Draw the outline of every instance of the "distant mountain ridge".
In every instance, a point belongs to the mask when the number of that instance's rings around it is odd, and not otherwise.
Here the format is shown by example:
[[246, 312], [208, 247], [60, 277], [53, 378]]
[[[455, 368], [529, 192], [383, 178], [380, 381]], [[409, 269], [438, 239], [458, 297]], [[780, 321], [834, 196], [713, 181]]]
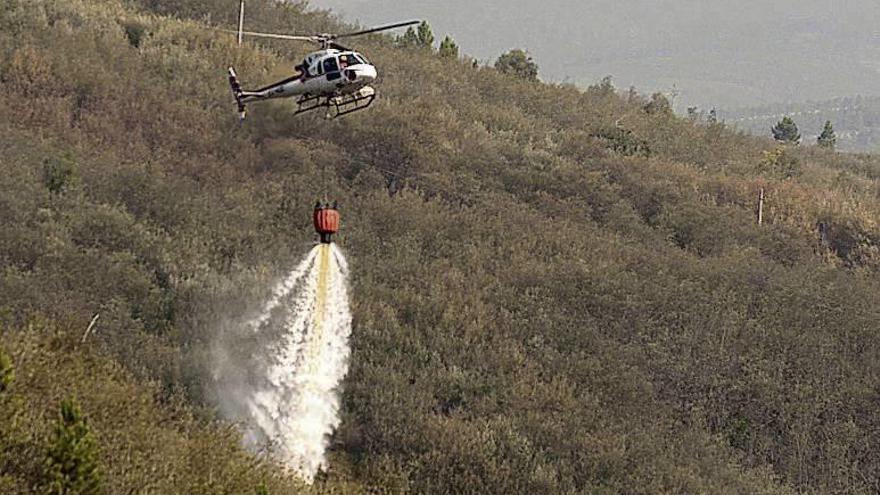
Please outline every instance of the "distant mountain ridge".
[[502, 52], [514, 47], [528, 49], [540, 66], [542, 80], [574, 82], [584, 88], [610, 74], [620, 89], [634, 85], [640, 92], [669, 91], [674, 85], [680, 92], [680, 111], [689, 106], [739, 108], [785, 101], [821, 100], [855, 94], [880, 95], [880, 37], [875, 19], [880, 18], [880, 3], [856, 0], [832, 4], [815, 0], [763, 2], [756, 0], [725, 2], [718, 0], [631, 0], [626, 2], [558, 0], [539, 2], [528, 0], [491, 1], [480, 3], [480, 9], [463, 0], [401, 2], [390, 0], [313, 0], [309, 3], [320, 8], [333, 8], [348, 19], [370, 24], [411, 17], [426, 19], [440, 37], [448, 34], [455, 38], [464, 51], [490, 63]]
[[727, 123], [756, 135], [770, 135], [770, 128], [785, 116], [790, 116], [799, 126], [805, 144], [814, 144], [826, 121], [831, 121], [836, 133], [839, 150], [858, 152], [875, 152], [880, 150], [880, 97], [853, 96], [822, 101], [798, 103], [779, 104], [719, 111], [719, 117]]

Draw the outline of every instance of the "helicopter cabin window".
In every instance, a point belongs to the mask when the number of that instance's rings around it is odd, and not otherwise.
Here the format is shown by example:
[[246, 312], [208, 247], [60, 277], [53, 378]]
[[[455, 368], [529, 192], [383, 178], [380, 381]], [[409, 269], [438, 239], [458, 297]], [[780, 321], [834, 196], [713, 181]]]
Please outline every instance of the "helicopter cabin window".
[[342, 76], [339, 72], [339, 68], [336, 57], [328, 57], [323, 60], [323, 67], [324, 71], [327, 75], [327, 81], [337, 79]]
[[323, 68], [325, 73], [337, 72], [339, 69], [337, 62], [336, 57], [328, 57], [323, 60]]
[[363, 55], [357, 54], [352, 54], [352, 57], [358, 62], [354, 62], [352, 63], [365, 64], [369, 64], [369, 62]]

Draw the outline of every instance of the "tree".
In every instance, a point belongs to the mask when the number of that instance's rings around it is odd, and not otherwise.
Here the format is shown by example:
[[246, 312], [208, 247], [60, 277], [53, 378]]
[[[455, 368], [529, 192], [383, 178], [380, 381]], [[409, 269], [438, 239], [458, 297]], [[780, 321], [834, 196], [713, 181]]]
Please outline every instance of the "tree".
[[825, 124], [822, 132], [819, 136], [817, 140], [817, 144], [819, 147], [831, 150], [834, 150], [836, 145], [836, 135], [833, 128], [831, 121], [827, 120]]
[[439, 56], [446, 58], [457, 58], [459, 54], [459, 49], [457, 45], [451, 37], [447, 35], [442, 41], [439, 47]]
[[423, 21], [415, 29], [411, 26], [405, 31], [404, 35], [398, 38], [398, 44], [403, 47], [418, 48], [431, 48], [434, 41], [434, 35], [428, 23]]
[[418, 42], [418, 36], [414, 28], [410, 26], [405, 32], [404, 34], [397, 39], [398, 43], [401, 47], [413, 47], [417, 46]]
[[771, 129], [772, 135], [776, 141], [786, 144], [799, 144], [801, 137], [798, 128], [794, 121], [790, 117], [786, 116]]
[[526, 52], [520, 49], [513, 49], [499, 57], [495, 63], [495, 68], [501, 72], [507, 74], [511, 74], [529, 81], [537, 81], [538, 71], [538, 66]]
[[99, 493], [102, 478], [97, 459], [97, 446], [85, 419], [74, 399], [62, 400], [60, 413], [49, 452], [45, 462], [45, 479], [48, 495], [89, 495]]
[[433, 46], [434, 39], [435, 39], [432, 31], [429, 25], [426, 21], [422, 21], [418, 26], [417, 33], [418, 47], [429, 48]]

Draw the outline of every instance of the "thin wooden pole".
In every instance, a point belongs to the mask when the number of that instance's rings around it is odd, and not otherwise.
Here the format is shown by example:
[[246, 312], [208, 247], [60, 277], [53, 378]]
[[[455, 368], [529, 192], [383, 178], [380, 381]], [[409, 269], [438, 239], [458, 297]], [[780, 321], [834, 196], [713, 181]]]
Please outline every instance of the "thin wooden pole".
[[244, 0], [240, 0], [240, 5], [239, 23], [238, 30], [238, 43], [239, 47], [242, 43], [243, 35], [244, 11], [245, 4]]
[[762, 225], [763, 221], [763, 211], [765, 194], [764, 187], [760, 188], [758, 205], [757, 220], [757, 225]]

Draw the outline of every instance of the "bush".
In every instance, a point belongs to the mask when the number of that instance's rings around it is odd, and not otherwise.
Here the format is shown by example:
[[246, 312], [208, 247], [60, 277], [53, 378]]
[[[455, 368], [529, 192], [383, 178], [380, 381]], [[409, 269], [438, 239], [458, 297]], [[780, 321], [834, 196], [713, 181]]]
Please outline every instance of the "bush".
[[499, 72], [512, 75], [528, 81], [537, 81], [538, 77], [538, 66], [526, 52], [520, 49], [513, 49], [499, 57], [496, 61], [494, 66]]
[[51, 495], [92, 495], [100, 492], [102, 477], [97, 459], [98, 455], [96, 443], [75, 399], [63, 400], [49, 453], [45, 463], [44, 481], [47, 493]]
[[135, 48], [139, 48], [145, 35], [147, 35], [147, 26], [141, 22], [137, 21], [130, 21], [123, 24], [123, 28], [127, 39], [130, 45]]
[[789, 179], [800, 176], [802, 172], [799, 159], [783, 147], [769, 151], [765, 151], [759, 166], [759, 170], [763, 173], [771, 177], [779, 179]]
[[76, 174], [76, 164], [70, 154], [63, 154], [65, 155], [46, 158], [43, 162], [43, 183], [46, 188], [53, 193], [58, 194], [73, 186], [78, 183], [78, 178]]
[[651, 150], [647, 141], [636, 136], [632, 131], [616, 127], [608, 127], [593, 133], [594, 136], [603, 140], [607, 143], [607, 147], [615, 152], [625, 156], [650, 156]]
[[12, 383], [14, 379], [14, 372], [12, 360], [2, 347], [0, 347], [0, 393], [5, 392]]

